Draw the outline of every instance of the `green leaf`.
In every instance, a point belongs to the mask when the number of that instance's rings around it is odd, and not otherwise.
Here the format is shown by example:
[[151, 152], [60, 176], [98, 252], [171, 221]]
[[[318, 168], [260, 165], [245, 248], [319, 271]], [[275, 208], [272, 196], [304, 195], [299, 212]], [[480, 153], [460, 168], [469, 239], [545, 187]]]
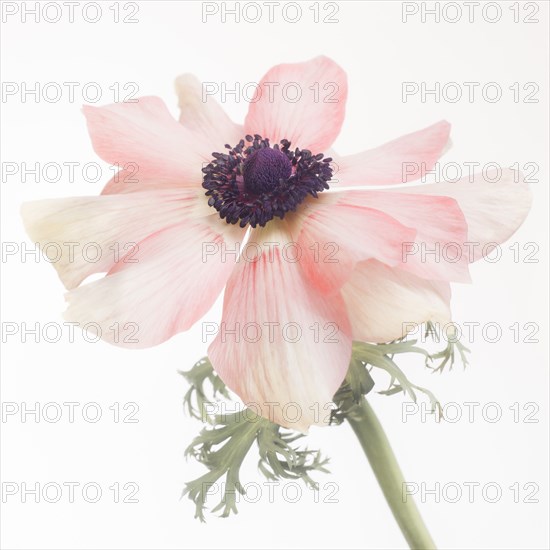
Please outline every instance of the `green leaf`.
[[[309, 487], [317, 489], [317, 485], [310, 474], [315, 471], [327, 473], [326, 466], [329, 460], [322, 457], [319, 451], [297, 448], [293, 443], [304, 437], [302, 434], [285, 429], [261, 417], [249, 409], [229, 414], [212, 414], [222, 400], [230, 400], [230, 394], [224, 383], [216, 374], [209, 360], [205, 357], [196, 363], [190, 371], [181, 373], [191, 386], [184, 397], [184, 407], [191, 416], [208, 424], [186, 449], [186, 455], [191, 456], [207, 468], [207, 472], [197, 479], [187, 483], [184, 492], [196, 505], [195, 517], [205, 522], [204, 512], [208, 508], [224, 517], [237, 512], [238, 497], [245, 493], [239, 475], [243, 462], [253, 446], [257, 446], [259, 456], [258, 469], [270, 481], [285, 479], [300, 479]], [[376, 368], [385, 371], [389, 376], [389, 387], [377, 393], [389, 396], [401, 393], [416, 402], [418, 391], [427, 396], [434, 412], [441, 407], [438, 400], [429, 390], [413, 384], [397, 364], [395, 358], [405, 354], [416, 354], [422, 357], [426, 366], [441, 372], [449, 362], [452, 369], [457, 351], [463, 363], [467, 364], [466, 353], [470, 351], [458, 341], [449, 342], [446, 348], [432, 355], [426, 350], [416, 345], [418, 341], [401, 338], [392, 342], [380, 344], [354, 342], [350, 364], [346, 377], [333, 398], [337, 408], [331, 412], [331, 424], [340, 424], [374, 387], [375, 383], [371, 375], [372, 369]], [[220, 501], [212, 507], [207, 506], [209, 491], [216, 483], [220, 489]], [[426, 329], [434, 339], [437, 334], [435, 326], [428, 322]], [[431, 363], [439, 360], [440, 364], [434, 368]]]
[[[221, 491], [220, 501], [210, 509], [213, 513], [221, 511], [222, 518], [237, 512], [238, 494], [244, 494], [244, 488], [240, 480], [239, 473], [244, 460], [255, 442], [257, 445], [260, 459], [258, 465], [259, 471], [270, 481], [284, 479], [303, 480], [307, 486], [317, 490], [317, 483], [309, 476], [313, 471], [326, 472], [327, 459], [323, 459], [318, 451], [302, 450], [294, 447], [292, 443], [302, 438], [303, 434], [287, 430], [259, 416], [249, 408], [233, 413], [206, 416], [210, 427], [205, 427], [186, 450], [186, 456], [191, 456], [206, 467], [209, 471], [202, 476], [186, 484], [183, 495], [187, 495], [195, 504], [195, 517], [204, 522], [209, 493], [214, 486]], [[227, 390], [219, 378], [215, 374], [209, 360], [205, 358], [195, 364], [191, 371], [182, 374], [192, 385], [184, 397], [185, 407], [191, 416], [205, 421], [205, 412], [218, 396], [229, 397]], [[209, 397], [205, 388], [207, 381], [210, 385], [213, 394]]]
[[[207, 357], [203, 357], [193, 366], [191, 370], [186, 372], [180, 370], [179, 372], [191, 386], [184, 396], [184, 404], [190, 416], [204, 422], [212, 422], [207, 413], [208, 409], [207, 405], [211, 404], [220, 395], [226, 399], [230, 399], [228, 391], [222, 380], [215, 373], [210, 361]], [[212, 397], [208, 398], [206, 387], [210, 386]]]

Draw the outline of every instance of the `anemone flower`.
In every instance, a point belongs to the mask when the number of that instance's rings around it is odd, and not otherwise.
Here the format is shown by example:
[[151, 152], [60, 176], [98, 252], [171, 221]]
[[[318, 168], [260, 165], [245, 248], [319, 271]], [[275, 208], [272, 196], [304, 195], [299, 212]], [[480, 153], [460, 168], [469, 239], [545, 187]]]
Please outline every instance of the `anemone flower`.
[[[450, 282], [469, 282], [468, 263], [480, 258], [488, 243], [503, 243], [520, 226], [530, 206], [530, 193], [524, 184], [515, 182], [511, 171], [489, 181], [480, 175], [453, 183], [389, 187], [418, 179], [435, 164], [448, 145], [450, 126], [445, 120], [365, 152], [340, 157], [330, 150], [343, 124], [348, 91], [345, 71], [325, 56], [305, 62], [277, 65], [262, 78], [243, 125], [233, 123], [214, 99], [202, 100], [200, 83], [191, 75], [181, 76], [175, 81], [181, 114], [177, 122], [159, 97], [142, 97], [136, 102], [83, 108], [94, 149], [103, 160], [122, 167], [98, 196], [35, 201], [22, 206], [27, 233], [41, 245], [74, 243], [54, 265], [67, 290], [66, 320], [99, 326], [104, 339], [116, 345], [141, 348], [160, 344], [203, 318], [225, 287], [222, 320], [207, 353], [219, 377], [246, 403], [253, 403], [262, 415], [279, 424], [301, 430], [327, 421], [313, 406], [329, 404], [347, 372], [354, 340], [384, 343], [401, 337], [413, 323], [450, 321]], [[85, 253], [85, 243], [96, 243], [104, 253], [92, 263]], [[281, 413], [288, 402], [297, 406], [302, 413], [292, 422]], [[137, 334], [123, 338], [111, 327], [137, 326]], [[299, 86], [299, 98], [280, 93], [289, 82]], [[104, 277], [86, 283], [90, 274], [107, 273]], [[453, 247], [453, 254], [428, 253]], [[313, 91], [331, 89], [330, 98]], [[120, 258], [108, 251], [126, 251]]]

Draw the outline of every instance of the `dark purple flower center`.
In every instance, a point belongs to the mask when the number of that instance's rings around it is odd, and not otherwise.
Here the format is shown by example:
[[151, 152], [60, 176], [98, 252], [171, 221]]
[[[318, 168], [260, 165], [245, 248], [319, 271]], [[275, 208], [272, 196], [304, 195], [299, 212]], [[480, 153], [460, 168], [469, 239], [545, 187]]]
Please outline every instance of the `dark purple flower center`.
[[[202, 171], [204, 175], [202, 184], [206, 191], [209, 205], [215, 208], [226, 222], [244, 227], [248, 224], [254, 227], [258, 225], [263, 226], [275, 217], [283, 218], [287, 212], [296, 210], [298, 206], [308, 195], [316, 198], [319, 192], [329, 188], [328, 181], [332, 178], [333, 171], [329, 164], [332, 160], [321, 153], [314, 155], [308, 150], [290, 149], [291, 143], [285, 139], [271, 147], [269, 140], [257, 135], [252, 136], [248, 135], [234, 147], [226, 144], [227, 153], [212, 153], [213, 159]], [[245, 146], [245, 139], [249, 145]]]
[[243, 164], [243, 170], [244, 186], [247, 191], [251, 193], [260, 194], [270, 192], [282, 181], [286, 181], [292, 175], [292, 165], [287, 155], [276, 149], [267, 147], [256, 150], [250, 154]]

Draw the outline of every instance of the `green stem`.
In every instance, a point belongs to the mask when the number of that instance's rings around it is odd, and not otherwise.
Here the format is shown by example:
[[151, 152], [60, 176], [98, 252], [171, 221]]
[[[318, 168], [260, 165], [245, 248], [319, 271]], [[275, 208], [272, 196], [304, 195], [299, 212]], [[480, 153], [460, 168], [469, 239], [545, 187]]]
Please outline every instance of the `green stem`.
[[405, 500], [403, 496], [404, 478], [381, 424], [367, 401], [363, 399], [361, 403], [355, 406], [349, 411], [347, 418], [359, 441], [366, 455], [393, 514], [408, 544], [411, 549], [434, 550], [436, 547], [425, 525], [415, 504], [409, 494]]

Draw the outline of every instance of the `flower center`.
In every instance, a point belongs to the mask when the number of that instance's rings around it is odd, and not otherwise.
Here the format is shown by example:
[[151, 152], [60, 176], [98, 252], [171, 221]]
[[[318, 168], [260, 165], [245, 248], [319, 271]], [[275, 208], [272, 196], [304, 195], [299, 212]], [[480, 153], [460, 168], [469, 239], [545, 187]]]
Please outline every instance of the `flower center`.
[[245, 161], [243, 166], [244, 188], [251, 193], [260, 194], [272, 191], [276, 186], [285, 181], [291, 176], [292, 170], [292, 166], [291, 162], [287, 156], [279, 150], [266, 147], [261, 149], [255, 150]]
[[[239, 223], [242, 228], [248, 224], [253, 227], [264, 226], [275, 217], [283, 218], [287, 212], [296, 210], [298, 206], [308, 195], [317, 198], [319, 192], [329, 188], [328, 181], [332, 178], [333, 171], [329, 164], [332, 160], [321, 153], [314, 155], [307, 149], [290, 151], [291, 143], [285, 139], [271, 147], [269, 140], [257, 135], [252, 136], [248, 135], [234, 147], [226, 144], [227, 153], [212, 153], [213, 159], [202, 171], [204, 175], [202, 185], [206, 190], [209, 205], [216, 209], [222, 219], [231, 224]], [[245, 148], [245, 139], [248, 144]]]

